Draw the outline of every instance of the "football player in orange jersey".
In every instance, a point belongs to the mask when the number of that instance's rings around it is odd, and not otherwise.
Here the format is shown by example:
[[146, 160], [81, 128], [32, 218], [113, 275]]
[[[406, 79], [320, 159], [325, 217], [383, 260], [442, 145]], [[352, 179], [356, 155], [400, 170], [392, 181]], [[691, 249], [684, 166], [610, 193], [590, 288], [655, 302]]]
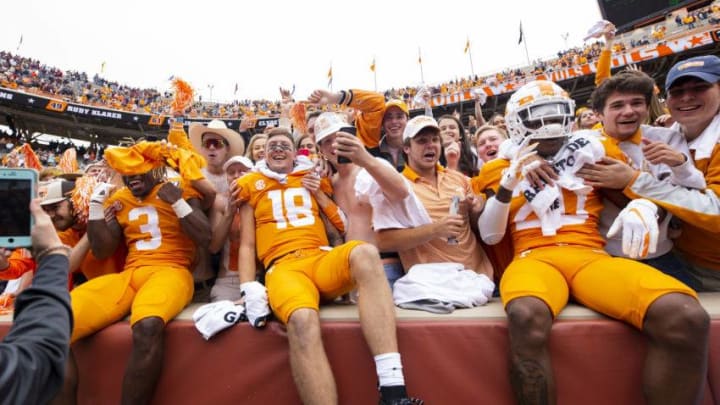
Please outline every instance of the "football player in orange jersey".
[[[511, 362], [511, 384], [519, 403], [555, 403], [556, 397], [548, 344], [553, 319], [566, 304], [571, 294], [576, 301], [592, 309], [630, 324], [649, 336], [643, 379], [643, 391], [649, 404], [690, 404], [699, 401], [706, 376], [709, 318], [691, 289], [673, 278], [634, 260], [612, 257], [602, 250], [603, 240], [598, 231], [598, 217], [602, 206], [597, 192], [582, 182], [575, 173], [583, 163], [600, 160], [607, 152], [597, 138], [578, 134], [571, 136], [573, 102], [564, 91], [552, 82], [534, 81], [520, 88], [507, 103], [507, 125], [516, 149], [513, 160], [497, 159], [486, 164], [475, 181], [479, 190], [491, 190], [497, 194], [489, 199], [479, 221], [480, 234], [487, 243], [496, 243], [509, 228], [516, 255], [500, 280], [500, 292], [508, 316]], [[619, 215], [609, 232], [623, 231], [624, 243], [641, 257], [653, 250], [657, 230], [655, 214], [657, 207], [648, 200], [633, 200]]]
[[[239, 269], [242, 293], [244, 297], [248, 319], [254, 327], [262, 326], [269, 312], [268, 303], [277, 317], [287, 325], [292, 373], [302, 401], [309, 404], [336, 404], [338, 400], [334, 379], [322, 343], [318, 310], [320, 300], [329, 300], [348, 292], [358, 285], [360, 323], [370, 350], [375, 357], [381, 394], [381, 404], [417, 404], [407, 397], [395, 330], [394, 306], [377, 249], [373, 245], [353, 240], [329, 250], [325, 229], [320, 217], [321, 209], [333, 223], [343, 227], [335, 205], [325, 193], [327, 181], [316, 176], [311, 161], [303, 156], [297, 156], [292, 136], [286, 129], [278, 128], [270, 131], [267, 138], [265, 160], [257, 163], [256, 170], [238, 179], [239, 200], [247, 202], [241, 206]], [[255, 251], [267, 270], [266, 279], [267, 288], [255, 280]]]
[[[189, 269], [196, 245], [207, 247], [210, 240], [210, 228], [208, 220], [202, 211], [198, 192], [181, 182], [177, 185], [165, 180], [165, 168], [162, 162], [147, 162], [139, 166], [138, 171], [147, 170], [136, 175], [123, 175], [125, 187], [109, 196], [109, 184], [97, 187], [91, 198], [88, 226], [88, 235], [92, 251], [98, 259], [108, 257], [121, 242], [127, 246], [128, 252], [125, 269], [120, 273], [98, 277], [72, 290], [72, 302], [74, 321], [73, 342], [98, 331], [130, 314], [132, 327], [133, 347], [122, 385], [122, 404], [144, 404], [150, 401], [162, 368], [165, 324], [174, 317], [190, 302], [193, 292], [193, 279]], [[114, 214], [109, 220], [104, 217], [104, 207], [114, 207]], [[65, 394], [73, 390], [66, 381]], [[126, 148], [112, 148], [107, 154]]]

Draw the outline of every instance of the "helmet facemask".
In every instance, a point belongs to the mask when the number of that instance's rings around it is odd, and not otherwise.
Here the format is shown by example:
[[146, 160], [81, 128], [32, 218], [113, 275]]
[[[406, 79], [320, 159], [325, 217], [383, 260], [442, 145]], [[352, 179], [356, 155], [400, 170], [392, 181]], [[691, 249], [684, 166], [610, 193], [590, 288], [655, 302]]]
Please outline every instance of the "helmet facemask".
[[511, 98], [508, 103], [506, 117], [508, 132], [515, 143], [520, 144], [525, 140], [549, 139], [566, 137], [571, 134], [574, 121], [574, 102], [565, 91], [554, 83], [545, 81], [534, 81], [520, 88]]

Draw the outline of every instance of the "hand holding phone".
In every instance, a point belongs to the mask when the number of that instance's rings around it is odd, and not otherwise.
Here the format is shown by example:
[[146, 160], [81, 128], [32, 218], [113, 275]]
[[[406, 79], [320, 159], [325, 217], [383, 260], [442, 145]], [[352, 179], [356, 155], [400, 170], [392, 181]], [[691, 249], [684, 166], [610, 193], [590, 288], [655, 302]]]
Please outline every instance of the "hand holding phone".
[[[352, 134], [350, 135], [356, 136], [356, 128], [353, 126], [346, 126], [348, 127], [343, 127], [337, 132], [342, 132]], [[337, 158], [337, 162], [341, 164], [345, 164], [352, 163], [352, 162], [349, 158], [342, 156], [338, 156]]]
[[31, 233], [33, 226], [33, 219], [30, 212], [30, 201], [36, 196], [37, 182], [37, 172], [32, 169], [10, 169], [2, 168], [0, 172], [0, 199], [3, 203], [3, 211], [0, 217], [0, 246], [10, 248], [32, 246]]

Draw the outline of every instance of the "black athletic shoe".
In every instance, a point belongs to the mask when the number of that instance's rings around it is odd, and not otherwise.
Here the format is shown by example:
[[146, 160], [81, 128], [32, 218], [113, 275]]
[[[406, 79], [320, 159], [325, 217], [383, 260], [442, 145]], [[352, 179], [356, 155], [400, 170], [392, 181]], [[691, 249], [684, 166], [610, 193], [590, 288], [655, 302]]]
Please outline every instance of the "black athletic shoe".
[[413, 398], [406, 397], [402, 398], [396, 399], [390, 401], [386, 401], [381, 398], [379, 404], [380, 405], [423, 405], [424, 401], [420, 399], [416, 398]]

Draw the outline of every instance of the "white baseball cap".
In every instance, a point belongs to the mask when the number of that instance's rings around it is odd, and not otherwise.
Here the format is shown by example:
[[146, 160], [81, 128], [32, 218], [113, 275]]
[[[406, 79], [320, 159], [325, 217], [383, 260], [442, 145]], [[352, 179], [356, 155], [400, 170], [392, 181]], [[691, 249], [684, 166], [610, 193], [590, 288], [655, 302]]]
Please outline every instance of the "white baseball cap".
[[350, 126], [341, 114], [330, 112], [326, 112], [319, 115], [314, 124], [315, 132], [315, 140], [316, 144], [320, 144], [323, 139], [339, 131], [341, 128]]
[[246, 157], [241, 155], [237, 155], [230, 158], [223, 164], [223, 171], [227, 171], [230, 166], [237, 163], [241, 164], [251, 171], [254, 167], [254, 165], [250, 159]]
[[413, 118], [408, 121], [404, 130], [403, 135], [403, 141], [413, 138], [425, 128], [431, 127], [435, 129], [439, 132], [440, 130], [437, 121], [431, 117], [423, 115], [421, 115]]

